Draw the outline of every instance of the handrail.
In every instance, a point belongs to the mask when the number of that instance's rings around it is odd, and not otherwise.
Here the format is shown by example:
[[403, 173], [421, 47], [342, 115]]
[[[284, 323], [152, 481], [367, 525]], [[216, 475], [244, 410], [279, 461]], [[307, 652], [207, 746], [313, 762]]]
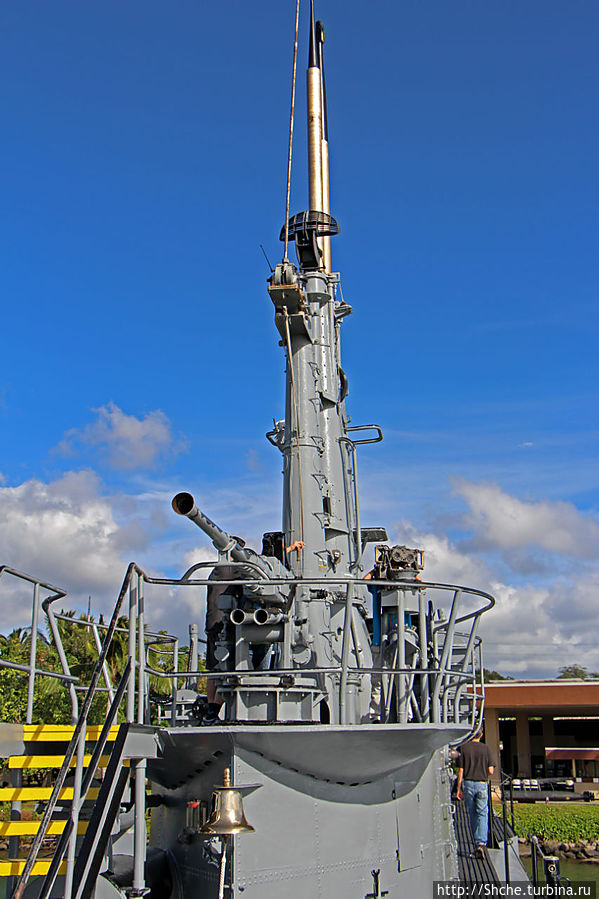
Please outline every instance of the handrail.
[[6, 660], [0, 658], [0, 668], [7, 668], [24, 673], [31, 673], [34, 675], [45, 676], [56, 679], [75, 684], [79, 681], [78, 677], [71, 675], [65, 675], [64, 673], [52, 671], [31, 666]]
[[[345, 613], [340, 666], [243, 670], [244, 679], [290, 674], [300, 679], [329, 675], [338, 678], [340, 723], [345, 725], [347, 692], [350, 679], [377, 676], [381, 684], [381, 708], [387, 708], [387, 723], [475, 724], [480, 715], [483, 683], [474, 657], [481, 644], [475, 632], [481, 615], [495, 604], [492, 596], [481, 590], [433, 582], [374, 579], [366, 584], [362, 579], [344, 575], [308, 578], [288, 576], [271, 577], [256, 568], [260, 583], [288, 588], [318, 586], [345, 588]], [[58, 625], [60, 621], [90, 629], [99, 655], [52, 793], [12, 898], [21, 899], [74, 757], [77, 752], [73, 807], [40, 899], [47, 899], [64, 854], [68, 851], [65, 897], [71, 896], [78, 815], [95, 771], [93, 764], [83, 778], [83, 758], [87, 720], [102, 677], [112, 700], [109, 714], [92, 760], [99, 759], [110, 725], [127, 690], [127, 720], [144, 724], [149, 718], [146, 678], [151, 675], [172, 682], [172, 723], [176, 726], [177, 682], [183, 675], [178, 670], [178, 637], [145, 631], [144, 585], [185, 586], [213, 586], [213, 578], [192, 576], [203, 568], [215, 568], [213, 560], [192, 565], [181, 578], [150, 577], [136, 563], [129, 564], [108, 625], [55, 612], [52, 606], [67, 593], [3, 565], [0, 569], [34, 584], [34, 603], [38, 602], [40, 588], [52, 592], [42, 603], [63, 670], [62, 674], [38, 669], [34, 660], [19, 669], [33, 677], [46, 674], [64, 681], [70, 688], [74, 717], [77, 709], [76, 686], [79, 680], [71, 674]], [[395, 658], [390, 665], [365, 667], [359, 665], [359, 647], [355, 645], [357, 665], [350, 665], [351, 643], [355, 643], [354, 606], [365, 600], [355, 586], [386, 587], [387, 593], [395, 591], [397, 625]], [[106, 659], [117, 632], [129, 634], [128, 664], [116, 691], [112, 688]], [[449, 615], [430, 622], [419, 636], [425, 614], [424, 599], [425, 590], [452, 591]], [[154, 646], [159, 653], [172, 652], [174, 672], [159, 671], [150, 665], [149, 649]], [[189, 665], [184, 677], [207, 677], [224, 681], [240, 672], [189, 671]], [[464, 595], [483, 599], [474, 610], [459, 615]], [[129, 601], [129, 627], [117, 626], [127, 594]], [[219, 580], [219, 585], [245, 585], [253, 578], [244, 576]], [[457, 632], [457, 625], [472, 621], [470, 633]], [[405, 655], [406, 638], [416, 648], [413, 657]], [[406, 612], [417, 615], [416, 624], [406, 623]], [[412, 610], [409, 595], [418, 596], [417, 611]], [[35, 609], [32, 623], [38, 627]], [[99, 630], [106, 631], [101, 641]], [[397, 719], [390, 714], [393, 706]]]
[[27, 582], [33, 585], [33, 595], [31, 619], [31, 634], [30, 657], [28, 666], [19, 666], [6, 660], [0, 660], [0, 667], [5, 667], [20, 671], [29, 675], [28, 684], [26, 718], [26, 723], [32, 723], [33, 711], [33, 699], [36, 676], [47, 676], [62, 680], [69, 684], [69, 691], [71, 700], [73, 720], [76, 716], [78, 703], [74, 685], [79, 680], [71, 675], [68, 665], [64, 665], [59, 652], [59, 657], [63, 671], [63, 675], [44, 669], [38, 669], [36, 665], [36, 652], [38, 632], [37, 628], [39, 609], [39, 590], [49, 591], [51, 595], [42, 602], [42, 607], [45, 612], [45, 603], [57, 601], [67, 595], [65, 591], [31, 575], [6, 565], [0, 565], [0, 579], [4, 573]]
[[[62, 613], [54, 613], [55, 618], [80, 627], [87, 627], [92, 629], [96, 628], [100, 630], [108, 630], [109, 625], [101, 622], [83, 618], [74, 618], [70, 615]], [[162, 633], [145, 630], [146, 636], [150, 636], [163, 639], [166, 643], [170, 640], [175, 641], [177, 636], [166, 633]], [[128, 629], [123, 627], [115, 627], [115, 633], [128, 633]]]
[[[373, 424], [368, 425], [354, 426], [347, 427], [347, 433], [351, 432], [369, 430], [374, 430], [377, 432], [377, 436], [373, 438], [353, 441], [350, 441], [356, 445], [381, 442], [383, 439], [383, 434], [382, 429], [380, 426]], [[352, 438], [345, 438], [348, 439]]]
[[[18, 879], [13, 895], [13, 899], [21, 899], [28, 881], [60, 794], [65, 782], [70, 766], [87, 723], [87, 719], [108, 652], [111, 645], [120, 611], [133, 573], [142, 572], [135, 563], [130, 563], [128, 567], [117, 601], [115, 605], [104, 643], [93, 673], [84, 702], [71, 739], [66, 749], [62, 765], [57, 776], [52, 794], [45, 809], [39, 829], [35, 836], [23, 870]], [[61, 597], [50, 598], [54, 601]]]
[[[351, 475], [353, 482], [353, 495], [355, 524], [354, 537], [356, 552], [356, 556], [350, 566], [351, 571], [360, 567], [363, 550], [362, 543], [362, 533], [358, 483], [357, 470], [357, 457], [356, 442], [352, 441], [349, 437], [341, 437], [339, 441], [341, 444], [349, 446], [349, 450], [352, 456], [351, 469]], [[344, 487], [347, 486], [344, 478]]]
[[[302, 668], [279, 667], [271, 669], [250, 669], [223, 671], [215, 671], [199, 670], [166, 672], [146, 667], [146, 672], [154, 676], [169, 679], [181, 679], [189, 677], [203, 677], [211, 679], [236, 679], [241, 672], [244, 677], [256, 677], [263, 678], [268, 675], [277, 677], [281, 674], [293, 674], [300, 678], [320, 674], [340, 674], [342, 670], [342, 665], [337, 666]], [[348, 673], [361, 675], [374, 674], [400, 674], [409, 675], [414, 674], [431, 676], [440, 674], [464, 678], [464, 673], [453, 669], [415, 669], [411, 667], [357, 667], [347, 666]], [[474, 675], [465, 675], [472, 681]]]
[[[463, 723], [465, 714], [473, 728], [481, 714], [483, 680], [479, 673], [480, 640], [476, 635], [479, 617], [494, 605], [493, 596], [481, 590], [436, 582], [372, 579], [366, 584], [361, 578], [333, 574], [319, 577], [269, 576], [262, 571], [255, 570], [262, 583], [293, 588], [299, 585], [337, 587], [346, 593], [341, 665], [327, 668], [280, 668], [257, 671], [243, 670], [243, 677], [265, 676], [268, 671], [314, 677], [322, 673], [339, 677], [339, 720], [344, 720], [347, 684], [350, 677], [378, 676], [386, 696], [384, 707], [396, 707], [400, 723], [410, 721]], [[136, 688], [133, 676], [129, 681], [128, 720], [149, 721], [145, 679], [150, 676], [172, 681], [172, 712], [175, 725], [177, 682], [182, 675], [177, 669], [178, 637], [146, 631], [143, 621], [143, 585], [188, 586], [212, 586], [215, 582], [210, 576], [194, 577], [196, 572], [216, 566], [213, 559], [193, 564], [180, 578], [151, 577], [133, 562], [128, 568], [117, 604], [120, 613], [125, 593], [129, 590], [129, 622], [126, 628], [115, 623], [116, 608], [110, 626], [54, 612], [53, 605], [65, 592], [57, 591], [42, 602], [63, 668], [63, 678], [76, 698], [75, 680], [70, 672], [58, 627], [59, 621], [91, 629], [98, 650], [101, 644], [99, 629], [108, 632], [102, 650], [102, 669], [99, 676], [93, 676], [95, 690], [107, 690], [110, 696], [114, 694], [106, 662], [107, 645], [117, 632], [129, 634], [129, 656], [133, 669], [139, 669]], [[396, 592], [398, 607], [418, 616], [413, 628], [405, 622], [403, 612], [397, 616], [397, 651], [395, 660], [380, 668], [349, 665], [353, 637], [353, 606], [365, 600], [354, 587], [383, 587]], [[423, 603], [426, 590], [453, 592], [448, 617], [440, 617], [418, 636], [425, 610]], [[172, 652], [174, 672], [161, 671], [151, 666], [148, 652], [153, 644], [158, 651]], [[402, 649], [407, 636], [413, 633], [416, 639], [416, 656], [408, 665]], [[220, 585], [244, 586], [253, 578], [245, 574], [219, 580]], [[229, 672], [188, 671], [184, 675], [227, 680]], [[459, 615], [465, 597], [483, 599], [473, 610]], [[456, 627], [470, 621], [469, 633], [461, 633]], [[409, 595], [418, 597], [416, 610], [412, 610]], [[106, 688], [99, 686], [99, 677], [104, 679]], [[168, 650], [158, 648], [161, 644], [170, 646]], [[248, 565], [239, 563], [240, 570]]]
[[[509, 841], [507, 816], [506, 787], [509, 786], [511, 821], [511, 829], [515, 832], [513, 805], [513, 799], [512, 776], [500, 770], [500, 788], [501, 794], [503, 843], [504, 865], [505, 877], [506, 883], [510, 883]], [[490, 786], [489, 785], [488, 804], [490, 820], [493, 821], [494, 811], [492, 805], [492, 798]]]
[[[339, 678], [339, 720], [344, 720], [348, 677], [381, 675], [387, 695], [386, 704], [397, 705], [400, 722], [411, 720], [462, 723], [466, 713], [473, 727], [481, 716], [482, 680], [476, 676], [480, 665], [474, 663], [474, 655], [480, 652], [480, 641], [476, 634], [479, 617], [494, 605], [494, 598], [486, 592], [472, 588], [434, 582], [373, 579], [366, 584], [361, 578], [344, 575], [308, 578], [288, 576], [269, 576], [257, 571], [262, 583], [292, 588], [299, 585], [338, 587], [346, 592], [341, 665], [328, 668], [304, 668], [300, 676], [335, 675]], [[431, 654], [424, 634], [420, 635], [418, 652], [425, 651], [416, 668], [398, 656], [391, 664], [381, 669], [359, 666], [355, 668], [349, 665], [352, 639], [353, 606], [364, 601], [354, 589], [356, 585], [382, 587], [395, 591], [401, 606], [411, 611], [403, 597], [409, 594], [418, 596], [418, 613], [420, 625], [424, 608], [422, 598], [426, 590], [452, 592], [450, 615], [435, 621], [430, 628], [434, 643], [439, 649]], [[129, 633], [129, 656], [148, 675], [172, 682], [172, 723], [176, 725], [176, 702], [177, 682], [181, 676], [176, 663], [177, 638], [160, 635], [155, 636], [157, 642], [172, 643], [174, 673], [161, 671], [150, 665], [147, 653], [150, 647], [149, 634], [140, 628], [137, 618], [141, 611], [138, 601], [143, 584], [174, 586], [214, 586], [211, 576], [194, 577], [195, 573], [215, 566], [213, 559], [193, 564], [180, 578], [152, 577], [135, 565], [136, 582], [130, 584], [130, 627], [118, 629]], [[271, 673], [300, 675], [297, 668], [277, 668], [255, 671], [243, 669], [243, 677], [264, 676]], [[139, 711], [145, 704], [145, 675], [138, 678], [137, 716], [146, 721], [148, 716]], [[226, 680], [231, 672], [186, 671], [185, 675]], [[245, 586], [251, 578], [246, 575], [219, 579], [220, 586]], [[459, 615], [466, 597], [483, 599], [477, 608]], [[402, 613], [398, 618], [398, 647], [402, 646], [407, 630]], [[131, 680], [129, 690], [128, 718], [133, 716], [135, 688]], [[471, 632], [462, 634], [456, 627], [471, 621]], [[134, 647], [139, 638], [141, 655]], [[244, 568], [246, 563], [238, 563], [235, 567]]]
[[71, 814], [53, 856], [50, 869], [45, 879], [38, 899], [46, 899], [50, 894], [66, 851], [69, 850], [68, 865], [65, 886], [65, 895], [69, 897], [72, 887], [77, 831], [77, 827], [82, 806], [88, 794], [115, 719], [132, 671], [130, 663], [128, 662], [111, 703], [107, 716], [91, 756], [85, 775], [82, 780], [79, 790], [75, 790], [71, 807]]

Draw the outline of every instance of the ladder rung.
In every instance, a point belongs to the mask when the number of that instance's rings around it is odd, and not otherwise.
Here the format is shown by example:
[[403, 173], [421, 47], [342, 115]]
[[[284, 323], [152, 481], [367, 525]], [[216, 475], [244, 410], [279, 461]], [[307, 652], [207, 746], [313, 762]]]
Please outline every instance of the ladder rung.
[[[25, 865], [25, 859], [9, 859], [0, 861], [0, 877], [19, 875], [22, 872]], [[31, 872], [32, 875], [44, 875], [48, 873], [52, 859], [48, 858], [36, 861]], [[64, 874], [66, 871], [66, 861], [62, 861], [59, 870], [59, 874]]]
[[[44, 801], [49, 799], [52, 793], [52, 787], [6, 787], [0, 789], [0, 800], [5, 801]], [[64, 800], [73, 800], [73, 787], [65, 787], [60, 794], [59, 799]], [[97, 799], [99, 792], [99, 787], [92, 787], [88, 792], [87, 799]]]
[[[20, 756], [10, 756], [8, 765], [9, 769], [42, 768], [60, 768], [64, 760], [64, 755], [24, 755]], [[104, 767], [108, 766], [109, 758], [108, 754], [100, 757], [99, 766]], [[83, 761], [84, 766], [88, 766], [91, 759], [91, 754], [85, 754]], [[75, 767], [76, 763], [76, 757], [73, 757], [69, 767]]]
[[[39, 831], [40, 821], [11, 821], [9, 822], [0, 822], [0, 836], [17, 836], [34, 835]], [[51, 821], [46, 834], [50, 836], [62, 834], [67, 821]], [[78, 833], [82, 834], [86, 832], [88, 823], [87, 821], [80, 821], [78, 824]]]

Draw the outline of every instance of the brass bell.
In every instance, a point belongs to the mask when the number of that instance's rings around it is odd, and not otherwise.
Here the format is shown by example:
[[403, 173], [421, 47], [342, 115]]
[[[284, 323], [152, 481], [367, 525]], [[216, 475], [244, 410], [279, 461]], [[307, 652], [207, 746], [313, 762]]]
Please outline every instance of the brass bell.
[[248, 832], [254, 832], [254, 828], [246, 821], [243, 805], [242, 795], [240, 791], [231, 785], [230, 769], [226, 768], [224, 772], [224, 784], [216, 788], [212, 795], [212, 807], [209, 820], [199, 829], [200, 833], [211, 835], [229, 835]]

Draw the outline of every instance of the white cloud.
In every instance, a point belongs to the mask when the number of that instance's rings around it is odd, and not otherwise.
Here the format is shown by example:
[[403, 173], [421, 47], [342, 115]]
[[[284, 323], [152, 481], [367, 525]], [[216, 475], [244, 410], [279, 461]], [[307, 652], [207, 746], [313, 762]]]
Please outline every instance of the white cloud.
[[422, 579], [429, 581], [471, 586], [485, 589], [489, 581], [489, 572], [485, 563], [474, 556], [460, 551], [446, 536], [419, 530], [408, 522], [400, 522], [392, 526], [392, 541], [423, 549], [425, 566]]
[[[66, 591], [67, 596], [58, 606], [84, 611], [91, 593], [93, 613], [111, 614], [129, 561], [134, 560], [150, 575], [178, 577], [196, 561], [216, 560], [216, 553], [209, 539], [192, 523], [175, 515], [170, 509], [170, 500], [175, 491], [167, 489], [139, 494], [105, 495], [103, 481], [92, 471], [70, 472], [48, 483], [33, 478], [15, 487], [0, 487], [0, 563], [39, 578]], [[277, 524], [269, 520], [275, 499], [267, 485], [247, 491], [221, 490], [200, 496], [199, 504], [225, 528], [247, 539], [250, 545], [259, 550], [262, 530]], [[187, 640], [187, 623], [194, 620], [203, 632], [205, 612], [205, 589], [201, 587], [171, 587], [147, 585], [146, 590], [146, 615], [149, 626], [154, 629], [163, 628]], [[17, 582], [5, 575], [0, 579], [1, 631], [28, 624], [31, 612], [31, 588], [20, 589]]]
[[140, 418], [125, 413], [112, 401], [94, 411], [98, 414], [96, 420], [82, 429], [73, 429], [67, 432], [57, 449], [66, 455], [72, 455], [79, 445], [98, 447], [112, 467], [116, 469], [141, 469], [154, 467], [159, 459], [169, 455], [173, 456], [185, 449], [185, 442], [173, 435], [168, 417], [160, 410], [155, 410]]
[[537, 547], [548, 552], [584, 559], [594, 559], [599, 557], [599, 525], [594, 519], [581, 513], [573, 504], [560, 501], [523, 501], [504, 492], [496, 483], [476, 483], [457, 477], [453, 480], [454, 492], [467, 501], [471, 511], [464, 517], [464, 524], [474, 533], [467, 545], [469, 549], [478, 550], [520, 551], [526, 547]]
[[556, 676], [561, 667], [575, 663], [594, 671], [599, 670], [599, 650], [593, 637], [596, 621], [596, 600], [599, 583], [599, 571], [583, 572], [570, 580], [559, 580], [548, 587], [530, 585], [517, 587], [496, 583], [491, 585], [491, 591], [497, 598], [496, 606], [483, 621], [481, 630], [484, 640], [486, 665], [504, 673], [532, 677]]
[[[479, 633], [483, 638], [484, 666], [515, 677], [555, 677], [562, 666], [575, 663], [594, 671], [599, 670], [599, 648], [594, 639], [599, 591], [599, 566], [588, 562], [583, 566], [570, 562], [570, 577], [556, 576], [546, 585], [535, 578], [522, 580], [517, 584], [504, 582], [498, 575], [499, 564], [492, 557], [483, 559], [453, 542], [446, 536], [418, 529], [409, 522], [400, 522], [391, 529], [390, 536], [393, 541], [424, 549], [425, 555], [424, 580], [473, 587], [492, 594], [496, 601], [494, 608], [482, 615]], [[502, 494], [517, 505], [520, 501]], [[558, 566], [553, 554], [554, 566]]]
[[[589, 556], [596, 524], [567, 503], [524, 502], [491, 485], [478, 485], [463, 481], [458, 484], [460, 495], [468, 500], [474, 536], [469, 544], [430, 528], [422, 528], [409, 521], [398, 522], [388, 529], [391, 540], [425, 550], [425, 580], [473, 587], [496, 596], [496, 608], [482, 616], [481, 634], [485, 639], [485, 665], [514, 676], [554, 676], [562, 666], [573, 662], [599, 671], [599, 653], [594, 640], [599, 589], [599, 563], [586, 559], [583, 563], [571, 557], [580, 545]], [[70, 472], [54, 481], [29, 480], [16, 487], [0, 487], [0, 561], [40, 577], [68, 591], [63, 607], [84, 610], [91, 593], [93, 612], [111, 612], [128, 562], [135, 559], [150, 575], [168, 571], [178, 577], [194, 562], [217, 557], [209, 540], [191, 523], [170, 513], [169, 500], [173, 493], [167, 486], [139, 494], [107, 496], [100, 478], [90, 471]], [[260, 533], [278, 527], [279, 484], [274, 480], [259, 485], [250, 480], [240, 491], [222, 487], [197, 495], [198, 506], [226, 530], [244, 537], [250, 546], [260, 550]], [[199, 587], [148, 586], [146, 590], [146, 620], [152, 629], [163, 628], [186, 641], [188, 621], [195, 621], [203, 632], [206, 589]], [[546, 554], [549, 572], [561, 572], [551, 579], [532, 572], [514, 582], [500, 555], [517, 555], [518, 547], [511, 527], [523, 542], [536, 540]], [[1, 578], [2, 631], [28, 622], [31, 591], [18, 592]], [[564, 517], [575, 536], [562, 533]]]
[[[115, 516], [118, 499], [102, 496], [100, 479], [91, 471], [67, 472], [61, 479], [48, 483], [37, 480], [29, 480], [16, 487], [0, 487], [0, 543], [4, 564], [39, 578], [67, 591], [68, 597], [62, 602], [67, 607], [85, 607], [90, 593], [95, 611], [108, 611], [114, 603], [123, 577], [128, 556], [137, 553], [147, 545], [153, 528], [138, 513], [137, 520], [119, 522]], [[18, 623], [23, 624], [23, 611], [17, 608], [18, 602], [10, 602], [11, 592], [3, 607], [3, 629], [18, 616]]]

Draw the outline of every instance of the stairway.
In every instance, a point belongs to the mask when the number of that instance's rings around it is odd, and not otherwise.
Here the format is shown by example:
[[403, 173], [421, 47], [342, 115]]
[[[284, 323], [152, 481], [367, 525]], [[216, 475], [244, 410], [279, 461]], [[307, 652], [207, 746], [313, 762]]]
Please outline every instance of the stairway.
[[[0, 723], [0, 753], [4, 758], [8, 757], [8, 770], [12, 775], [13, 786], [0, 786], [0, 801], [11, 803], [11, 821], [0, 821], [0, 838], [9, 838], [9, 859], [0, 859], [0, 878], [14, 877], [23, 871], [25, 860], [20, 851], [21, 838], [33, 836], [39, 832], [40, 821], [21, 820], [22, 803], [43, 803], [50, 798], [53, 788], [53, 776], [48, 785], [17, 785], [23, 778], [23, 773], [35, 769], [58, 769], [62, 765], [66, 748], [74, 735], [75, 727], [62, 725], [20, 725]], [[64, 786], [60, 793], [59, 802], [47, 831], [47, 837], [58, 837], [63, 833], [70, 815], [71, 802], [73, 798], [73, 786]], [[86, 751], [83, 763], [86, 770], [91, 758], [91, 753], [100, 735], [101, 726], [88, 726], [86, 730]], [[48, 850], [48, 857], [37, 859], [32, 870], [32, 876], [44, 875], [49, 871], [54, 846]], [[90, 817], [91, 807], [100, 794], [99, 786], [91, 786], [80, 818]], [[106, 743], [113, 745], [119, 730], [119, 725], [113, 725]], [[82, 836], [86, 833], [88, 824], [87, 820], [79, 820], [77, 834]], [[100, 757], [100, 768], [107, 767], [109, 760], [109, 754]], [[62, 862], [58, 874], [64, 874], [67, 862]], [[73, 771], [77, 762], [74, 757], [70, 766]]]

